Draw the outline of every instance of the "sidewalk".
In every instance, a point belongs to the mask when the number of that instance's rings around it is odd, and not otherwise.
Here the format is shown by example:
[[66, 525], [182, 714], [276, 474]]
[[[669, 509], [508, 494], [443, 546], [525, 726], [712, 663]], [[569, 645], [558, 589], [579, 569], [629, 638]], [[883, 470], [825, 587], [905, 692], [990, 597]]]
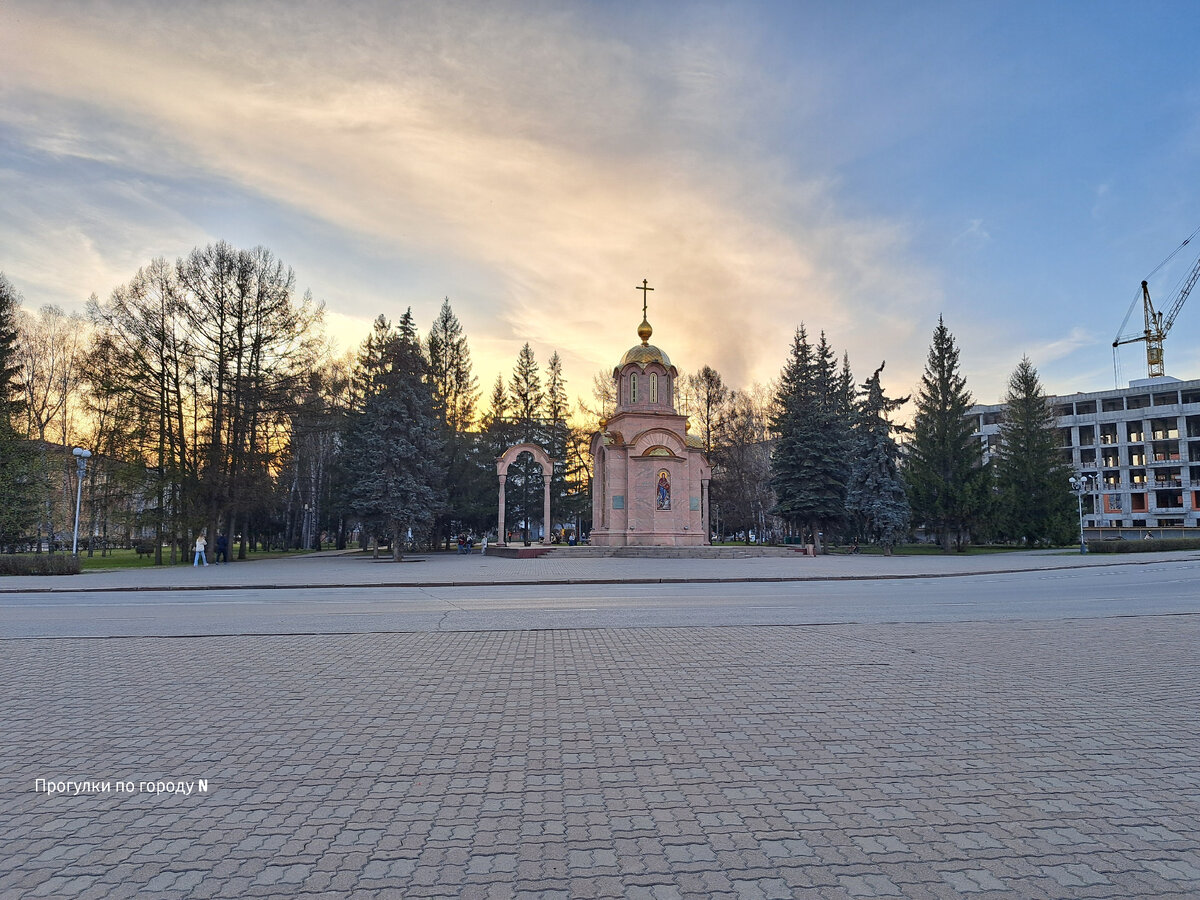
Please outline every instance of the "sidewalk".
[[414, 555], [397, 564], [388, 559], [374, 560], [355, 552], [328, 551], [289, 558], [254, 560], [196, 568], [189, 566], [127, 569], [87, 572], [78, 576], [0, 577], [0, 593], [82, 592], [101, 591], [248, 589], [356, 586], [418, 587], [427, 586], [553, 584], [791, 581], [972, 576], [1022, 571], [1200, 561], [1200, 550], [1139, 554], [1083, 554], [1054, 550], [971, 555], [921, 556], [873, 556], [767, 557], [736, 559], [644, 559], [543, 557], [532, 559], [505, 559], [489, 556], [446, 553]]

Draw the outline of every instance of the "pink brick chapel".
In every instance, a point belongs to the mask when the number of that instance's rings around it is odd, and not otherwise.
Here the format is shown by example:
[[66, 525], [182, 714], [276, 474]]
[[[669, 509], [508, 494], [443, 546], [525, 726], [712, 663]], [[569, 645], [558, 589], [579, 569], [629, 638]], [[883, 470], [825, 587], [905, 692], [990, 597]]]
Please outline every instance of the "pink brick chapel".
[[639, 290], [643, 291], [643, 319], [636, 332], [642, 342], [627, 351], [614, 371], [618, 392], [616, 410], [607, 420], [601, 419], [591, 442], [594, 474], [592, 544], [598, 546], [694, 546], [710, 544], [707, 526], [711, 468], [704, 455], [702, 441], [687, 434], [687, 418], [674, 410], [675, 384], [680, 374], [665, 352], [649, 343], [653, 330], [647, 319], [646, 292], [652, 290], [645, 280]]

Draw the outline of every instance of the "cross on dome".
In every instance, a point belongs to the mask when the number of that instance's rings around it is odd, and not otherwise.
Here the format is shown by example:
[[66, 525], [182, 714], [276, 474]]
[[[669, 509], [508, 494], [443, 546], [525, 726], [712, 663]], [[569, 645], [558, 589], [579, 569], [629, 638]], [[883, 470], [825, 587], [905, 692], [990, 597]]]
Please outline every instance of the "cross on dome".
[[655, 289], [648, 286], [648, 279], [643, 279], [642, 285], [634, 288], [643, 292], [643, 319], [637, 330], [637, 334], [642, 341], [642, 345], [647, 345], [648, 341], [652, 334], [652, 328], [648, 322], [647, 313], [647, 304], [648, 292]]

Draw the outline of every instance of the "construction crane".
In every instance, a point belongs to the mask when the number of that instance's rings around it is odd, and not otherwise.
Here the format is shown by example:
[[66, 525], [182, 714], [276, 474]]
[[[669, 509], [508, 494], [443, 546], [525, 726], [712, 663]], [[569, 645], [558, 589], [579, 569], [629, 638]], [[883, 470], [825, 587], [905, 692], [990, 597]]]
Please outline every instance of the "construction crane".
[[[1163, 341], [1200, 276], [1200, 258], [1197, 258], [1190, 271], [1174, 294], [1167, 300], [1165, 312], [1156, 310], [1151, 298], [1147, 280], [1142, 280], [1140, 295], [1135, 297], [1121, 326], [1120, 332], [1124, 332], [1138, 300], [1142, 301], [1144, 317], [1144, 327], [1142, 332], [1120, 333], [1112, 344], [1116, 362], [1116, 348], [1122, 345], [1141, 341], [1145, 342], [1149, 378], [1163, 377], [1165, 373], [1163, 353]], [[1176, 256], [1200, 232], [1199, 228], [1149, 274], [1150, 278]]]

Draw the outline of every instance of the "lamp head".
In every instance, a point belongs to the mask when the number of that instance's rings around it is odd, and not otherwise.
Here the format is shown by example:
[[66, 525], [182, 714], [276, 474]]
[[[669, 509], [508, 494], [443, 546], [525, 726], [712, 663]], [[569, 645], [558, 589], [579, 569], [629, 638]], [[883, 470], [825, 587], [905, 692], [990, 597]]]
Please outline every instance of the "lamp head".
[[79, 458], [84, 459], [90, 458], [92, 455], [91, 451], [80, 447], [77, 447], [72, 450], [73, 455]]

